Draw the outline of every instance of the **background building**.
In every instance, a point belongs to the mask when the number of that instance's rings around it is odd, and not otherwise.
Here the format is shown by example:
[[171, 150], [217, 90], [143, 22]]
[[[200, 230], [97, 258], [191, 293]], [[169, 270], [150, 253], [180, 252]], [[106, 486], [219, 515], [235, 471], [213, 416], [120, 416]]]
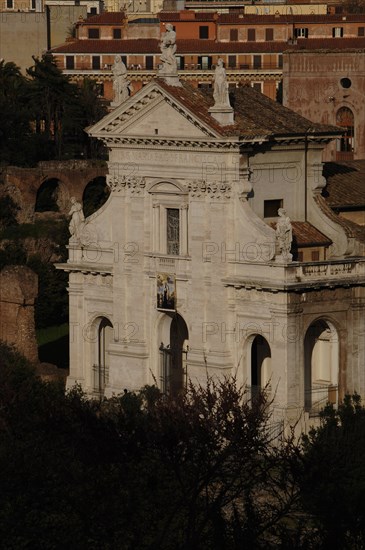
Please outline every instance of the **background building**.
[[365, 159], [365, 49], [352, 48], [340, 51], [327, 50], [309, 51], [293, 51], [284, 53], [283, 80], [283, 103], [290, 108], [301, 114], [314, 122], [337, 125], [344, 128], [344, 135], [340, 138], [326, 147], [324, 159], [329, 161], [342, 160]]

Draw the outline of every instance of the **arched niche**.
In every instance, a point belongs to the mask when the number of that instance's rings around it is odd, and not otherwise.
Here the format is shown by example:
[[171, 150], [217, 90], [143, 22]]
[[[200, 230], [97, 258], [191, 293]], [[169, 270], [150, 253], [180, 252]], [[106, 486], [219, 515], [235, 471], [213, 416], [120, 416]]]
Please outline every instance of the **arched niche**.
[[328, 402], [336, 404], [338, 399], [339, 345], [339, 340], [336, 328], [331, 322], [321, 319], [312, 322], [307, 331], [304, 340], [304, 407], [307, 412], [314, 414], [318, 413]]

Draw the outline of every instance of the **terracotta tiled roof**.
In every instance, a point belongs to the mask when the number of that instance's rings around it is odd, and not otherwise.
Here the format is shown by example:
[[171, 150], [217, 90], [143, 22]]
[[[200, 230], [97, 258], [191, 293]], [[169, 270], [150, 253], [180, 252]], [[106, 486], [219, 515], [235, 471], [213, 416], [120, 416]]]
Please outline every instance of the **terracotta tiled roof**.
[[360, 226], [355, 227], [353, 226], [357, 226], [348, 220], [337, 215], [330, 207], [327, 203], [324, 197], [320, 195], [315, 195], [314, 200], [325, 215], [330, 219], [341, 226], [344, 230], [348, 238], [352, 238], [356, 237], [356, 233]]
[[89, 17], [85, 20], [78, 23], [81, 25], [121, 25], [126, 18], [124, 12], [104, 12], [104, 13], [97, 15]]
[[196, 115], [200, 120], [217, 132], [220, 136], [238, 136], [240, 133], [240, 128], [238, 123], [231, 126], [222, 126], [213, 118], [209, 112], [209, 108], [214, 104], [213, 96], [205, 94], [198, 89], [193, 87], [187, 83], [181, 82], [182, 86], [168, 86], [163, 78], [157, 79], [158, 83], [163, 89], [186, 107], [190, 111]]
[[52, 49], [52, 53], [60, 53], [75, 54], [82, 53], [105, 54], [115, 54], [119, 53], [124, 54], [155, 54], [160, 53], [159, 42], [157, 39], [130, 40], [95, 40], [83, 39], [85, 40], [77, 40], [73, 42], [68, 42], [62, 45]]
[[[356, 22], [365, 23], [365, 14], [291, 14], [284, 14], [280, 15], [270, 14], [266, 15], [252, 14], [226, 14], [219, 14], [218, 23], [224, 25], [224, 24], [235, 25], [246, 24], [265, 25], [270, 24], [313, 23], [323, 24], [342, 23], [352, 23]], [[289, 5], [287, 9], [291, 9]]]
[[158, 79], [159, 84], [169, 93], [205, 123], [209, 125], [222, 136], [238, 136], [243, 140], [259, 140], [268, 141], [283, 137], [295, 137], [308, 133], [312, 136], [323, 134], [330, 136], [336, 135], [342, 131], [335, 127], [315, 124], [250, 87], [242, 87], [234, 90], [234, 102], [235, 124], [231, 126], [222, 126], [218, 124], [208, 111], [214, 102], [211, 92], [206, 93], [191, 86], [187, 83], [182, 83], [182, 87], [168, 86], [163, 79]]
[[236, 117], [241, 119], [242, 132], [248, 137], [251, 135], [257, 135], [258, 128], [260, 135], [276, 137], [310, 134], [312, 135], [319, 134], [337, 135], [342, 132], [339, 128], [332, 126], [316, 124], [271, 99], [250, 87], [242, 87], [234, 89], [234, 108]]
[[166, 22], [183, 21], [187, 22], [198, 21], [213, 21], [218, 18], [218, 14], [214, 12], [194, 12], [190, 11], [186, 14], [182, 11], [176, 11], [172, 12], [159, 12], [158, 16], [161, 22]]
[[[286, 42], [218, 42], [211, 40], [177, 40], [177, 55], [192, 54], [214, 54], [227, 53], [231, 54], [248, 53], [280, 53], [284, 51], [313, 50], [327, 51], [349, 49], [365, 49], [365, 37], [349, 39], [340, 38], [326, 39], [298, 39], [297, 45], [290, 45]], [[114, 54], [118, 53], [135, 54], [160, 54], [159, 39], [94, 40], [83, 39], [65, 43], [52, 49], [53, 53], [76, 53]]]
[[[292, 226], [293, 238], [294, 243], [298, 247], [323, 246], [330, 246], [333, 242], [326, 236], [309, 222], [297, 221], [291, 221]], [[277, 224], [273, 221], [270, 225], [275, 229]]]
[[328, 205], [335, 210], [345, 210], [361, 208], [365, 208], [365, 160], [352, 161], [337, 163], [326, 163], [324, 166], [324, 175], [328, 183], [322, 193]]

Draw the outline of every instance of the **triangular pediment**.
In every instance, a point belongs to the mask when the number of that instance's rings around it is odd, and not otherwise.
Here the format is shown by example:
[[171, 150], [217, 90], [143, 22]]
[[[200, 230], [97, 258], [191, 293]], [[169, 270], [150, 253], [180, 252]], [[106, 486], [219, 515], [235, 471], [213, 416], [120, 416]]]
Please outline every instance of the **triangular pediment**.
[[218, 137], [217, 132], [193, 113], [154, 81], [143, 88], [93, 126], [87, 129], [88, 133], [94, 137], [104, 139], [122, 137], [143, 137], [160, 139], [165, 138], [193, 139]]

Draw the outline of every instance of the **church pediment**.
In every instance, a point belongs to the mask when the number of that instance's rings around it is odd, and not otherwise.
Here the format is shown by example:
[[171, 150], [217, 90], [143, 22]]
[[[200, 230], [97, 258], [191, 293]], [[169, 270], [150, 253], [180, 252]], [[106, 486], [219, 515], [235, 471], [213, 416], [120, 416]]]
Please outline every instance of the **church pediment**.
[[155, 81], [145, 87], [93, 126], [86, 130], [91, 136], [108, 141], [108, 139], [119, 138], [124, 136], [128, 138], [136, 137], [153, 138], [157, 139], [170, 138], [186, 139], [213, 138], [219, 137], [216, 131], [203, 121], [187, 110], [185, 105], [181, 104]]

